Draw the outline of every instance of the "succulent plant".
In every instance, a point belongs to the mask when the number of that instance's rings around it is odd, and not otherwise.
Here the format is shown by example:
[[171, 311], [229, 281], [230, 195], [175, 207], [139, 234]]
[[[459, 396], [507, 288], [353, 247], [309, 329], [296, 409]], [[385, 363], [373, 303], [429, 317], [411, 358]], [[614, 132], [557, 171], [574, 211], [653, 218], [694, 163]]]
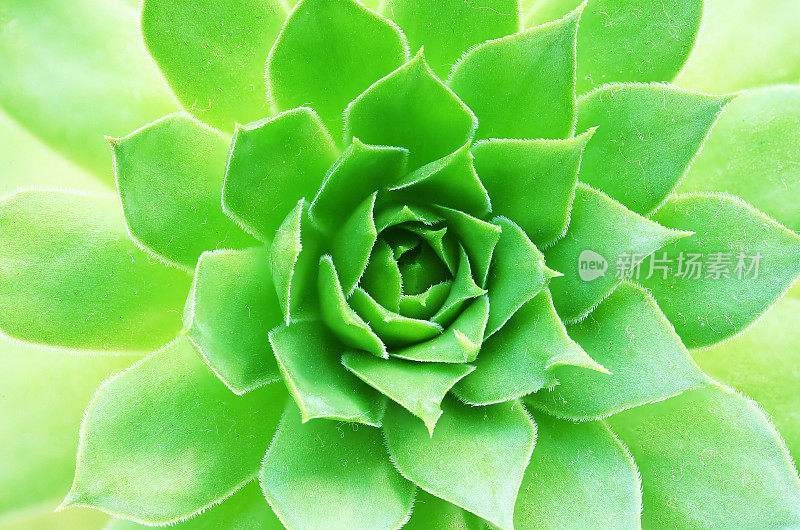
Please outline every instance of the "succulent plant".
[[[109, 528], [172, 524], [182, 528], [293, 528], [791, 527], [800, 525], [800, 480], [785, 443], [758, 404], [703, 372], [689, 353], [739, 336], [774, 305], [800, 276], [797, 196], [758, 180], [745, 161], [708, 181], [696, 178], [691, 166], [726, 106], [746, 105], [751, 96], [711, 95], [669, 85], [692, 50], [704, 3], [598, 0], [545, 3], [552, 22], [530, 25], [516, 0], [397, 1], [365, 6], [353, 0], [186, 2], [144, 0], [141, 23], [145, 45], [184, 108], [120, 137], [110, 139], [117, 193], [27, 188], [7, 193], [0, 202], [0, 329], [17, 340], [71, 351], [115, 353], [120, 366], [133, 355], [142, 357], [100, 384], [83, 415], [73, 484], [58, 510], [91, 507], [116, 517]], [[737, 123], [729, 121], [698, 161], [712, 175], [726, 148], [753, 149], [758, 138], [737, 137]], [[81, 163], [98, 164], [91, 151]]]

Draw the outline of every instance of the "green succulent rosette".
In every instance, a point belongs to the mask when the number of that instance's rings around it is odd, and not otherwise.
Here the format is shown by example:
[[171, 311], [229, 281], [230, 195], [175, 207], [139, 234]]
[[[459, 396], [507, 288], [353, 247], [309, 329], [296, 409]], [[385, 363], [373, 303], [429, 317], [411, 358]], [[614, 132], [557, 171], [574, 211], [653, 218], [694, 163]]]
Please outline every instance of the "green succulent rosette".
[[[527, 27], [517, 1], [425, 2], [397, 0], [370, 8], [351, 0], [302, 0], [289, 10], [281, 3], [241, 1], [178, 7], [173, 1], [144, 0], [141, 28], [149, 51], [187, 112], [169, 115], [120, 138], [112, 139], [117, 195], [26, 188], [0, 200], [0, 328], [14, 339], [71, 350], [145, 353], [139, 361], [100, 384], [83, 417], [73, 487], [60, 507], [89, 506], [117, 517], [111, 528], [174, 524], [182, 528], [300, 528], [785, 527], [800, 525], [800, 481], [784, 442], [758, 405], [701, 372], [686, 349], [713, 346], [741, 334], [782, 297], [800, 275], [800, 236], [733, 195], [692, 190], [690, 166], [731, 96], [713, 96], [669, 85], [690, 52], [702, 13], [702, 1], [670, 2], [655, 14], [645, 2], [591, 1], [572, 10], [557, 6], [553, 22]], [[729, 259], [727, 273], [686, 274], [690, 254]], [[796, 210], [771, 196], [746, 197], [795, 228]], [[624, 28], [629, 41], [610, 37]]]

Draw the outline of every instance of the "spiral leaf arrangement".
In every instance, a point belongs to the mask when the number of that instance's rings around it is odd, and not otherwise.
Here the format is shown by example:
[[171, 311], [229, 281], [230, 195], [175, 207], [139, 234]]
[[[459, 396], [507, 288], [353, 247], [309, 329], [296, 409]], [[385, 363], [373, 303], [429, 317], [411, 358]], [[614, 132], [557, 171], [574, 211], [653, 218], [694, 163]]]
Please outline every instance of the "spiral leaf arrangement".
[[[682, 28], [677, 39], [663, 27], [647, 2], [590, 1], [551, 23], [520, 30], [519, 6], [513, 1], [441, 2], [391, 1], [383, 16], [351, 0], [302, 0], [285, 16], [268, 2], [224, 2], [210, 11], [145, 0], [142, 22], [146, 44], [189, 113], [172, 114], [119, 139], [112, 139], [118, 196], [39, 190], [13, 192], [0, 203], [2, 329], [21, 340], [73, 349], [154, 352], [100, 385], [83, 418], [74, 484], [62, 506], [89, 506], [120, 517], [114, 526], [176, 523], [236, 528], [469, 528], [758, 526], [800, 524], [800, 483], [782, 440], [755, 404], [703, 374], [685, 348], [709, 346], [741, 333], [775, 302], [800, 275], [800, 236], [729, 194], [673, 194], [730, 96], [708, 96], [661, 83], [677, 73], [691, 48], [701, 11], [700, 0], [670, 4], [671, 22]], [[745, 282], [733, 276], [688, 278], [669, 268], [644, 276], [660, 255], [725, 253], [763, 257], [758, 275]], [[664, 46], [608, 55], [604, 16], [616, 24], [653, 22], [641, 30]], [[270, 111], [257, 96], [264, 61]], [[583, 269], [585, 253], [599, 261], [592, 277]]]

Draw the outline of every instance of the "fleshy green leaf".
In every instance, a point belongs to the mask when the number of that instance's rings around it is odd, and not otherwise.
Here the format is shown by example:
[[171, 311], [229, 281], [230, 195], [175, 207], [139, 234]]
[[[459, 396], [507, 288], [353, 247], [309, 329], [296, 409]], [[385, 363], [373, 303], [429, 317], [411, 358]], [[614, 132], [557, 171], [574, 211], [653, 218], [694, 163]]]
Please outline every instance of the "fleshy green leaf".
[[[463, 307], [471, 300], [484, 295], [487, 291], [479, 287], [474, 281], [468, 257], [462, 246], [460, 248], [460, 257], [458, 266], [455, 277], [450, 285], [449, 291], [446, 297], [430, 320], [443, 325], [448, 325], [453, 322], [460, 312]], [[435, 285], [443, 285], [443, 282]]]
[[424, 47], [431, 68], [440, 78], [445, 79], [458, 59], [470, 48], [485, 41], [514, 33], [519, 29], [519, 10], [516, 0], [471, 0], [464, 2], [442, 2], [430, 0], [389, 0], [387, 4], [387, 12], [403, 29], [408, 37], [411, 48], [415, 50]]
[[485, 530], [486, 526], [484, 522], [476, 516], [462, 509], [455, 505], [419, 489], [416, 495], [413, 512], [407, 524], [401, 527], [405, 530], [429, 530], [433, 528], [440, 528], [450, 530]]
[[157, 263], [134, 245], [128, 238], [118, 203], [112, 195], [34, 190], [23, 190], [4, 197], [0, 203], [0, 327], [5, 333], [21, 340], [68, 348], [106, 350], [148, 350], [169, 341], [180, 329], [180, 314], [192, 279], [185, 272]]
[[384, 429], [390, 454], [399, 471], [407, 478], [426, 491], [474, 513], [502, 529], [512, 529], [514, 505], [518, 490], [535, 444], [536, 427], [521, 404], [515, 401], [481, 408], [473, 408], [451, 399], [445, 402], [444, 411], [432, 436], [416, 418], [395, 404], [388, 407]]
[[466, 377], [454, 388], [454, 392], [461, 400], [474, 405], [483, 405], [502, 402], [524, 396], [556, 383], [552, 368], [561, 365], [572, 365], [607, 372], [567, 335], [567, 331], [555, 311], [549, 291], [545, 290], [518, 310], [504, 327], [488, 338], [482, 346], [478, 357], [473, 363], [477, 368], [473, 373]]
[[140, 39], [136, 9], [118, 0], [78, 0], [66, 2], [59, 0], [8, 0], [3, 2], [0, 38], [0, 60], [4, 77], [0, 85], [0, 105], [15, 119], [48, 144], [108, 182], [113, 182], [111, 158], [103, 135], [124, 135], [145, 123], [176, 110], [174, 99], [148, 54]]
[[601, 190], [636, 213], [647, 215], [660, 206], [684, 176], [718, 116], [731, 97], [727, 96], [711, 96], [687, 91], [668, 85], [648, 84], [606, 86], [580, 98], [578, 102], [578, 131], [594, 126], [598, 129], [584, 150], [579, 177], [581, 181]]
[[384, 407], [383, 399], [344, 368], [340, 362], [344, 349], [325, 327], [321, 321], [297, 322], [271, 330], [269, 338], [290, 392], [300, 408], [304, 422], [317, 418], [330, 418], [362, 423], [375, 426], [380, 425]]
[[347, 301], [357, 313], [361, 316], [372, 330], [376, 333], [387, 346], [394, 347], [407, 345], [430, 339], [440, 334], [443, 330], [442, 326], [436, 323], [423, 320], [409, 318], [388, 310], [379, 304], [358, 286]]
[[402, 295], [398, 305], [400, 313], [411, 318], [426, 319], [430, 319], [438, 310], [442, 305], [448, 296], [453, 284], [452, 280], [446, 280], [446, 281], [433, 285], [421, 293], [413, 295]]
[[455, 152], [420, 168], [399, 181], [392, 189], [418, 202], [436, 203], [480, 217], [484, 216], [492, 210], [489, 195], [477, 175], [473, 163], [474, 157], [470, 151], [470, 144], [466, 144]]
[[361, 279], [360, 286], [377, 302], [387, 309], [394, 310], [398, 309], [402, 292], [402, 280], [400, 270], [392, 254], [392, 250], [386, 242], [379, 239], [374, 248], [366, 269]]
[[639, 528], [642, 505], [641, 486], [637, 468], [628, 450], [603, 422], [574, 423], [553, 418], [545, 414], [533, 412], [538, 429], [537, 445], [524, 476], [514, 514], [516, 530], [548, 528]]
[[544, 250], [547, 266], [564, 274], [563, 278], [554, 279], [549, 286], [558, 312], [565, 321], [579, 320], [613, 291], [646, 256], [686, 234], [667, 228], [636, 214], [605, 195], [581, 183], [577, 188], [567, 235], [552, 246]]
[[375, 192], [383, 190], [393, 184], [404, 171], [408, 153], [402, 148], [367, 145], [355, 138], [344, 152], [327, 173], [323, 184], [314, 198], [310, 208], [310, 216], [314, 223], [328, 233], [334, 233], [361, 202]]
[[544, 289], [552, 278], [561, 275], [545, 267], [544, 256], [533, 244], [522, 229], [509, 219], [498, 217], [491, 221], [503, 229], [493, 254], [493, 261], [487, 281], [487, 290], [489, 294], [490, 312], [485, 335], [490, 336], [504, 325], [518, 309]]
[[118, 188], [126, 221], [131, 234], [142, 246], [167, 262], [188, 269], [193, 269], [202, 252], [219, 248], [241, 248], [254, 245], [255, 241], [223, 213], [220, 200], [226, 158], [228, 153], [228, 138], [187, 115], [178, 114], [162, 119], [118, 140], [111, 140]]
[[309, 105], [319, 113], [324, 123], [335, 133], [341, 131], [341, 115], [348, 103], [380, 78], [390, 73], [408, 59], [408, 47], [405, 37], [397, 26], [352, 0], [301, 0], [292, 11], [270, 53], [267, 62], [267, 81], [269, 96], [273, 105], [280, 111], [303, 105]]
[[238, 395], [281, 378], [268, 339], [269, 330], [281, 324], [283, 318], [273, 284], [266, 250], [259, 247], [239, 251], [223, 250], [203, 254], [199, 260], [188, 309], [185, 313], [186, 333], [208, 362], [213, 371]]
[[60, 530], [66, 528], [79, 528], [83, 530], [107, 530], [110, 516], [95, 509], [78, 508], [64, 512], [54, 512], [53, 508], [49, 506], [26, 511], [19, 514], [12, 514], [8, 517], [0, 519], [3, 530], [29, 530], [33, 528], [40, 530]]
[[269, 50], [285, 19], [286, 12], [278, 0], [229, 0], [223, 2], [208, 0], [182, 5], [166, 0], [145, 0], [143, 4], [141, 24], [145, 44], [184, 107], [208, 123], [230, 131], [235, 123], [246, 123], [269, 115], [264, 78], [264, 66]]
[[664, 402], [638, 407], [613, 417], [610, 424], [630, 449], [641, 471], [644, 495], [642, 524], [646, 527], [727, 527], [788, 528], [800, 525], [800, 481], [790, 461], [782, 440], [756, 404], [728, 390], [711, 388], [690, 391]]
[[260, 480], [265, 495], [285, 526], [294, 529], [365, 529], [398, 528], [411, 512], [415, 487], [395, 470], [386, 452], [379, 430], [362, 426], [341, 424], [331, 421], [318, 421], [303, 423], [295, 406], [291, 404], [287, 407], [275, 438], [264, 459]]
[[474, 361], [477, 356], [484, 338], [484, 333], [489, 311], [489, 305], [487, 296], [482, 296], [471, 303], [443, 333], [435, 338], [406, 348], [391, 352], [393, 356], [409, 360], [451, 363], [462, 363]]
[[249, 231], [266, 242], [270, 241], [289, 210], [303, 197], [310, 202], [319, 188], [329, 167], [333, 164], [338, 154], [332, 139], [317, 115], [309, 108], [302, 107], [288, 111], [269, 120], [261, 121], [238, 128], [234, 134], [222, 195], [223, 207], [228, 214], [240, 223]]
[[574, 138], [563, 140], [490, 140], [478, 142], [473, 148], [478, 175], [488, 190], [492, 201], [493, 213], [508, 217], [520, 225], [535, 244], [542, 246], [552, 242], [564, 234], [568, 224], [583, 151], [595, 130], [591, 130]]
[[795, 231], [800, 231], [800, 211], [796, 199], [800, 194], [800, 87], [783, 86], [745, 92], [729, 103], [720, 117], [702, 151], [695, 161], [679, 189], [686, 192], [709, 191], [724, 191], [736, 195]]
[[353, 212], [347, 221], [340, 228], [333, 237], [331, 252], [332, 259], [340, 276], [343, 291], [348, 295], [352, 293], [367, 266], [372, 250], [377, 238], [374, 216], [376, 194], [373, 194], [362, 202]]
[[[797, 27], [800, 22], [800, 7], [795, 0], [772, 0], [768, 3], [745, 0], [705, 0], [704, 20], [693, 51], [686, 65], [677, 78], [677, 83], [682, 86], [714, 93], [727, 92], [779, 83], [797, 83], [800, 78], [800, 48], [796, 47]], [[734, 57], [736, 60], [719, 60], [723, 57]]]
[[424, 422], [430, 433], [433, 433], [434, 427], [442, 412], [441, 403], [448, 391], [461, 379], [475, 369], [471, 365], [432, 363], [423, 363], [392, 359], [385, 360], [358, 353], [346, 353], [341, 360], [345, 367], [365, 382], [405, 408]]
[[478, 122], [471, 110], [432, 73], [421, 50], [412, 60], [371, 86], [348, 106], [345, 115], [345, 133], [346, 141], [356, 136], [366, 142], [379, 145], [395, 145], [409, 149], [409, 167], [415, 169], [453, 153], [471, 139]]
[[[380, 211], [376, 216], [375, 222], [378, 232], [382, 232], [388, 228], [405, 223], [409, 223], [414, 222], [429, 226], [442, 221], [442, 218], [430, 209], [416, 205], [400, 204], [383, 205]], [[422, 174], [424, 168], [411, 174]], [[403, 181], [408, 180], [404, 178]]]
[[469, 256], [476, 282], [480, 285], [485, 285], [494, 249], [500, 237], [502, 230], [500, 226], [482, 220], [460, 211], [438, 206], [437, 210], [445, 219], [449, 228], [456, 235]]
[[14, 526], [9, 522], [39, 507], [51, 514], [69, 489], [74, 473], [78, 431], [83, 411], [100, 382], [114, 372], [125, 368], [137, 360], [138, 356], [122, 355], [67, 355], [63, 352], [18, 344], [0, 338], [0, 406], [3, 410], [0, 425], [0, 453], [7, 456], [0, 460], [0, 526], [5, 530], [8, 526], [22, 530], [40, 527], [31, 522]]
[[452, 273], [456, 273], [459, 261], [458, 252], [458, 243], [455, 238], [448, 236], [447, 227], [436, 229], [409, 224], [404, 226], [406, 230], [418, 236], [427, 243], [439, 259], [447, 268]]
[[559, 21], [481, 44], [473, 48], [457, 62], [448, 80], [448, 85], [475, 113], [479, 121], [477, 136], [481, 138], [564, 138], [571, 136], [575, 123], [575, 80], [576, 36], [581, 9], [579, 8]]
[[[265, 499], [257, 481], [253, 480], [219, 505], [215, 506], [191, 519], [168, 527], [173, 530], [217, 530], [221, 528], [237, 528], [259, 530], [283, 530], [283, 527]], [[143, 530], [150, 527], [129, 521], [116, 519], [102, 530]]]
[[699, 370], [672, 327], [647, 292], [629, 284], [622, 284], [583, 321], [567, 328], [569, 335], [596, 361], [611, 373], [602, 373], [580, 367], [560, 366], [554, 368], [553, 374], [559, 385], [528, 397], [528, 402], [558, 417], [581, 421], [608, 416], [629, 408], [669, 398], [686, 390], [709, 384], [708, 378]]
[[321, 316], [324, 322], [343, 343], [354, 348], [370, 352], [379, 357], [387, 358], [386, 348], [381, 340], [364, 320], [349, 306], [331, 257], [326, 255], [320, 259], [319, 267], [318, 292]]
[[178, 339], [107, 381], [101, 386], [87, 409], [81, 429], [75, 482], [61, 507], [80, 506], [95, 507], [116, 515], [147, 523], [164, 523], [184, 518], [228, 497], [257, 474], [262, 455], [274, 431], [285, 402], [285, 390], [281, 385], [273, 384], [242, 396], [236, 396], [209, 370], [188, 340]]
[[681, 195], [673, 198], [653, 217], [658, 223], [677, 229], [690, 230], [696, 233], [665, 248], [664, 252], [644, 263], [639, 273], [641, 283], [651, 289], [659, 305], [688, 347], [710, 346], [742, 332], [779, 299], [800, 276], [800, 237], [736, 198], [724, 195], [702, 194], [698, 195]]

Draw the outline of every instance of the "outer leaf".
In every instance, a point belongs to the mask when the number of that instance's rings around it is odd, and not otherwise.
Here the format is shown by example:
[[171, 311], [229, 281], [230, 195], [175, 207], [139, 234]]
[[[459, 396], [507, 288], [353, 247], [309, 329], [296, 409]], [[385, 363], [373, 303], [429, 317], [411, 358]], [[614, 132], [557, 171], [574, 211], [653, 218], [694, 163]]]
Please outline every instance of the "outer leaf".
[[578, 100], [578, 131], [597, 125], [598, 129], [585, 149], [579, 176], [580, 180], [603, 191], [630, 209], [642, 215], [647, 215], [660, 206], [685, 174], [710, 131], [717, 117], [731, 97], [727, 96], [719, 97], [690, 92], [669, 85], [639, 84], [635, 85], [608, 85], [582, 97]]
[[412, 49], [418, 49], [424, 46], [432, 69], [441, 78], [446, 78], [455, 62], [470, 48], [485, 41], [514, 33], [519, 29], [519, 10], [516, 0], [471, 0], [464, 2], [439, 2], [432, 0], [417, 1], [411, 0], [388, 0], [387, 11], [406, 33]]
[[450, 400], [445, 403], [445, 411], [432, 435], [411, 415], [394, 404], [389, 406], [384, 430], [391, 457], [400, 472], [423, 489], [479, 516], [502, 529], [513, 528], [513, 512], [518, 490], [535, 444], [536, 427], [519, 402], [510, 402], [478, 409]]
[[198, 264], [192, 292], [184, 318], [186, 322], [186, 332], [208, 362], [213, 371], [238, 395], [281, 378], [268, 339], [269, 330], [279, 325], [284, 320], [273, 284], [266, 250], [259, 247], [241, 251], [218, 251], [203, 254]]
[[304, 422], [317, 418], [330, 418], [363, 423], [374, 426], [380, 425], [383, 409], [383, 400], [373, 391], [345, 370], [340, 363], [341, 356], [345, 349], [326, 329], [323, 323], [316, 321], [294, 323], [272, 330], [269, 338], [289, 390], [300, 409]]
[[93, 195], [64, 192], [29, 190], [13, 193], [0, 200], [0, 318], [0, 327], [5, 333], [23, 340], [68, 348], [110, 350], [147, 350], [170, 340], [180, 328], [180, 314], [191, 279], [186, 273], [154, 262], [128, 239], [117, 201], [111, 195]]
[[800, 193], [800, 87], [785, 86], [749, 91], [740, 95], [726, 107], [701, 153], [695, 161], [679, 191], [725, 191], [736, 195], [795, 231], [800, 231], [800, 210], [795, 199]]
[[187, 517], [227, 497], [253, 478], [258, 469], [260, 458], [273, 433], [285, 400], [285, 391], [281, 385], [272, 385], [243, 396], [235, 396], [205, 365], [188, 340], [179, 339], [102, 384], [88, 408], [81, 429], [75, 481], [61, 507], [76, 506], [95, 507], [112, 514], [147, 523], [165, 523]]
[[461, 379], [475, 369], [469, 365], [412, 362], [395, 359], [384, 360], [358, 353], [347, 353], [341, 359], [345, 367], [365, 382], [405, 408], [424, 422], [428, 430], [432, 434], [437, 421], [442, 414], [441, 403], [448, 391]]
[[698, 368], [674, 331], [651, 297], [644, 291], [629, 284], [622, 284], [583, 321], [567, 328], [568, 333], [590, 356], [607, 369], [609, 373], [586, 370], [581, 367], [561, 366], [554, 368], [553, 375], [559, 382], [557, 386], [531, 396], [528, 402], [556, 416], [579, 421], [606, 417], [626, 409], [672, 397], [686, 390], [708, 384], [709, 380]]
[[787, 295], [765, 317], [746, 333], [735, 339], [707, 350], [694, 352], [694, 358], [704, 371], [750, 396], [763, 407], [785, 439], [796, 464], [800, 461], [800, 395], [796, 390], [800, 385], [800, 365], [797, 361], [800, 328], [796, 325], [800, 320], [800, 300]]
[[612, 418], [611, 424], [631, 450], [642, 474], [644, 497], [643, 525], [647, 527], [717, 527], [721, 526], [792, 527], [800, 524], [800, 481], [790, 461], [782, 440], [756, 404], [728, 390], [710, 388], [692, 391], [663, 402], [633, 409]]
[[[688, 347], [710, 346], [742, 332], [779, 299], [800, 276], [800, 237], [738, 199], [727, 196], [709, 194], [705, 195], [681, 195], [672, 199], [653, 217], [657, 221], [672, 228], [694, 230], [695, 234], [665, 248], [667, 261], [664, 271], [643, 275], [642, 284], [651, 289], [660, 306]], [[691, 270], [687, 264], [692, 255], [700, 255], [701, 271]], [[648, 263], [642, 266], [648, 273], [650, 268]]]
[[33, 3], [27, 0], [8, 0], [3, 2], [2, 29], [0, 36], [0, 62], [3, 66], [3, 81], [0, 85], [0, 104], [12, 117], [50, 145], [108, 182], [112, 181], [112, 168], [104, 135], [124, 135], [141, 125], [175, 110], [176, 103], [140, 41], [136, 9], [117, 0], [78, 0], [66, 3], [60, 0], [44, 0]]
[[[169, 526], [175, 530], [216, 530], [220, 528], [237, 528], [257, 530], [282, 530], [283, 527], [265, 499], [257, 481], [252, 481], [221, 504], [210, 509], [187, 521]], [[149, 527], [130, 521], [116, 519], [103, 530], [142, 530]]]
[[336, 159], [337, 152], [331, 137], [315, 112], [309, 108], [302, 107], [285, 112], [271, 119], [254, 123], [237, 129], [234, 135], [223, 188], [222, 203], [226, 213], [239, 222], [249, 231], [267, 243], [271, 240], [289, 210], [302, 198], [311, 201], [319, 188], [328, 169]]
[[295, 406], [290, 404], [286, 409], [280, 426], [271, 446], [265, 456], [260, 477], [261, 486], [269, 502], [285, 526], [291, 529], [389, 529], [399, 527], [411, 512], [415, 488], [394, 469], [384, 447], [378, 430], [362, 426], [338, 424], [332, 421], [317, 421], [304, 424]]
[[[0, 525], [4, 530], [11, 520], [27, 518], [23, 514], [41, 506], [49, 514], [53, 511], [69, 488], [74, 474], [76, 437], [83, 411], [99, 383], [114, 371], [124, 369], [136, 360], [137, 356], [66, 355], [62, 352], [17, 344], [3, 339], [0, 343], [0, 407], [3, 411], [0, 423], [0, 452], [7, 457], [0, 459]], [[40, 528], [29, 521], [27, 528]], [[20, 530], [27, 526], [20, 524]]]
[[493, 255], [494, 261], [487, 280], [487, 288], [489, 295], [490, 311], [486, 334], [490, 336], [504, 325], [518, 309], [545, 288], [550, 279], [561, 274], [548, 269], [544, 264], [544, 256], [533, 244], [521, 228], [507, 218], [497, 217], [491, 221], [502, 228], [502, 233]]
[[341, 131], [341, 115], [347, 104], [378, 79], [390, 73], [408, 58], [408, 47], [405, 37], [398, 27], [353, 0], [301, 0], [292, 11], [270, 53], [267, 62], [267, 81], [270, 100], [277, 109], [284, 110], [301, 105], [310, 105], [318, 112], [327, 126], [334, 132]]
[[[676, 82], [684, 87], [719, 93], [778, 83], [796, 83], [800, 78], [800, 50], [796, 45], [796, 29], [800, 21], [800, 8], [794, 0], [773, 0], [767, 4], [753, 3], [748, 0], [706, 0], [704, 19], [693, 53]], [[733, 61], [719, 60], [720, 57], [736, 57]]]
[[444, 500], [429, 494], [423, 490], [418, 490], [416, 496], [412, 515], [407, 524], [401, 527], [405, 530], [428, 530], [432, 528], [441, 528], [449, 530], [485, 530], [486, 526], [484, 522], [476, 516]]
[[471, 139], [477, 125], [477, 120], [471, 110], [437, 78], [426, 63], [422, 49], [412, 60], [377, 82], [356, 98], [347, 108], [345, 115], [345, 138], [347, 142], [354, 137], [379, 145], [394, 145], [404, 147], [410, 151], [409, 164], [412, 170], [453, 153]]
[[579, 320], [613, 291], [620, 282], [632, 271], [634, 266], [654, 251], [676, 240], [686, 234], [666, 228], [632, 212], [603, 194], [585, 185], [578, 185], [569, 228], [565, 237], [544, 251], [548, 268], [564, 273], [564, 277], [550, 283], [550, 287], [556, 308], [563, 319], [568, 321]]
[[118, 188], [128, 228], [135, 240], [168, 263], [189, 269], [193, 268], [202, 252], [222, 247], [242, 248], [256, 243], [223, 213], [220, 200], [228, 142], [226, 137], [186, 115], [179, 114], [162, 119], [118, 140], [111, 140]]
[[142, 9], [142, 30], [145, 43], [184, 107], [208, 123], [228, 130], [233, 128], [234, 123], [246, 123], [269, 115], [264, 80], [264, 66], [269, 50], [285, 19], [286, 13], [278, 0], [228, 0], [223, 2], [208, 0], [183, 5], [165, 0], [145, 0]]
[[96, 510], [83, 508], [71, 510], [69, 512], [57, 513], [53, 511], [52, 507], [47, 507], [17, 515], [13, 514], [8, 518], [0, 519], [3, 530], [28, 530], [33, 527], [39, 530], [58, 530], [64, 528], [80, 528], [84, 530], [105, 530], [110, 518], [108, 515]]
[[493, 213], [506, 216], [520, 225], [535, 244], [544, 245], [551, 243], [565, 233], [568, 224], [583, 151], [595, 130], [591, 130], [576, 137], [565, 140], [489, 140], [478, 142], [473, 148], [477, 172], [492, 198]]
[[576, 37], [581, 7], [559, 21], [476, 46], [461, 58], [455, 66], [447, 83], [475, 113], [480, 123], [477, 133], [478, 138], [567, 138], [573, 132], [575, 123], [575, 83]]
[[462, 400], [473, 405], [484, 405], [506, 401], [524, 396], [556, 383], [552, 368], [561, 365], [570, 365], [608, 373], [605, 369], [590, 357], [577, 343], [570, 339], [564, 326], [555, 311], [549, 291], [545, 290], [518, 310], [505, 326], [486, 340], [475, 363], [477, 369], [454, 388], [454, 393]]
[[533, 413], [538, 429], [537, 445], [524, 476], [514, 514], [515, 528], [519, 530], [547, 528], [639, 528], [642, 505], [641, 485], [637, 467], [628, 450], [603, 422], [574, 423], [556, 419], [542, 413]]

